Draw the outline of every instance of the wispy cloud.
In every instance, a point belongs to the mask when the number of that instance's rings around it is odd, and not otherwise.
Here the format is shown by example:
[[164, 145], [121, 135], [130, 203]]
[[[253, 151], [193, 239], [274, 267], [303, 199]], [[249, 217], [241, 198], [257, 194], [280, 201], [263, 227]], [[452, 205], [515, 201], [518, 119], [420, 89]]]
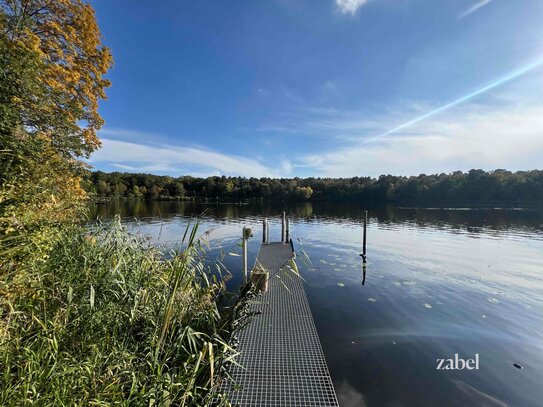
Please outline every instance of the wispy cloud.
[[[418, 102], [402, 103], [403, 112], [389, 109], [380, 113], [346, 111], [338, 109], [307, 108], [303, 111], [293, 112], [280, 123], [290, 129], [290, 133], [314, 141], [301, 159], [294, 163], [295, 173], [302, 170], [305, 174], [329, 176], [378, 175], [382, 173], [413, 174], [424, 172], [448, 172], [458, 169], [483, 168], [490, 169], [498, 167], [514, 169], [540, 168], [543, 157], [543, 104], [538, 97], [543, 87], [543, 81], [535, 71], [543, 66], [543, 58], [540, 57], [452, 101], [438, 107]], [[325, 142], [327, 150], [321, 153]]]
[[522, 76], [527, 74], [543, 65], [543, 57], [534, 62], [527, 64], [504, 76], [474, 91], [440, 107], [432, 110], [414, 119], [412, 119], [400, 125], [381, 134], [365, 140], [365, 143], [372, 142], [380, 138], [397, 132], [403, 129], [425, 120], [456, 106], [468, 101], [473, 98], [503, 85]]
[[[307, 154], [298, 164], [307, 172], [322, 176], [379, 175], [383, 173], [411, 175], [422, 173], [446, 172], [476, 168], [490, 169], [501, 168], [516, 170], [540, 168], [543, 160], [543, 102], [538, 98], [529, 96], [540, 94], [543, 84], [537, 75], [520, 79], [525, 75], [541, 67], [543, 62], [541, 60], [526, 65], [495, 81], [448, 104], [433, 108], [417, 103], [407, 107], [404, 114], [393, 111], [386, 114], [360, 116], [336, 114], [326, 115], [320, 125], [325, 125], [331, 134], [351, 134], [348, 146], [345, 142], [324, 154]], [[515, 88], [507, 87], [498, 92], [498, 88], [518, 78], [521, 82]], [[495, 91], [482, 100], [474, 98], [491, 90]], [[390, 129], [390, 123], [402, 123]]]
[[477, 11], [478, 10], [483, 7], [490, 3], [493, 0], [480, 0], [480, 1], [476, 3], [470, 7], [460, 14], [458, 18], [462, 19]]
[[361, 7], [366, 4], [368, 0], [335, 0], [335, 2], [340, 11], [344, 14], [349, 14], [354, 15], [360, 7]]
[[89, 162], [93, 164], [107, 165], [129, 171], [137, 172], [167, 173], [171, 175], [224, 175], [261, 177], [266, 176], [289, 176], [291, 169], [291, 165], [285, 158], [281, 158], [281, 165], [277, 168], [271, 168], [256, 160], [250, 158], [226, 154], [202, 148], [146, 144], [103, 138], [102, 143], [102, 148], [93, 154]]
[[454, 108], [437, 118], [413, 124], [409, 129], [401, 129], [395, 133], [384, 136], [370, 144], [360, 143], [354, 146], [337, 149], [324, 154], [305, 156], [300, 164], [321, 176], [379, 175], [385, 173], [409, 175], [421, 173], [448, 172], [458, 169], [466, 170], [472, 168], [493, 169], [497, 168], [520, 169], [538, 168], [543, 158], [543, 105], [539, 105], [513, 109], [509, 106], [490, 108], [471, 104]]

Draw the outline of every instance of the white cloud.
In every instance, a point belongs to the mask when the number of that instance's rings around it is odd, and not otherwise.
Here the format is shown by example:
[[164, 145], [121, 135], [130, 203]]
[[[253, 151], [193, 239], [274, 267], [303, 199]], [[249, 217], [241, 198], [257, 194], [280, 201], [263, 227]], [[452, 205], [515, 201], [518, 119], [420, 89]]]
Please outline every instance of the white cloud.
[[230, 155], [202, 148], [164, 145], [141, 144], [132, 142], [102, 138], [102, 147], [92, 155], [89, 161], [92, 164], [104, 164], [130, 171], [147, 172], [164, 172], [173, 175], [192, 175], [196, 173], [200, 175], [235, 175], [260, 177], [267, 176], [288, 176], [291, 169], [290, 164], [282, 157], [280, 168], [271, 168], [253, 159], [239, 156]]
[[336, 388], [338, 399], [342, 406], [348, 406], [367, 407], [367, 404], [365, 400], [364, 395], [349, 383], [349, 382], [345, 380]]
[[480, 0], [480, 1], [476, 3], [467, 9], [459, 15], [459, 19], [462, 19], [475, 12], [486, 5], [490, 3], [492, 0]]
[[368, 0], [335, 0], [335, 2], [340, 11], [344, 14], [349, 14], [354, 15], [360, 7], [366, 4]]
[[515, 109], [510, 107], [483, 107], [471, 104], [453, 109], [435, 118], [421, 122], [371, 143], [364, 144], [363, 140], [348, 148], [341, 148], [322, 154], [305, 156], [300, 164], [323, 176], [338, 177], [342, 176], [367, 175], [377, 176], [384, 173], [411, 175], [422, 173], [449, 172], [456, 170], [467, 170], [472, 168], [493, 169], [499, 168], [516, 169], [531, 169], [540, 167], [543, 160], [543, 105], [526, 106]]
[[291, 174], [293, 169], [293, 167], [290, 161], [284, 157], [282, 157], [280, 161], [280, 169], [282, 174]]

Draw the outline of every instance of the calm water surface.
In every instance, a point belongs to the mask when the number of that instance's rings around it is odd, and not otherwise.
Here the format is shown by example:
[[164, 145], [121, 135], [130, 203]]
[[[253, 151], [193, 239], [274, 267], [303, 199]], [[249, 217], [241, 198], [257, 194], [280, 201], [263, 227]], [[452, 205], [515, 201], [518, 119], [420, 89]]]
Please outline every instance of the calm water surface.
[[[109, 218], [117, 213], [158, 244], [168, 247], [177, 245], [190, 217], [209, 209], [201, 231], [209, 231], [210, 258], [224, 252], [239, 252], [238, 242], [242, 226], [252, 226], [256, 236], [249, 243], [250, 263], [254, 262], [261, 238], [263, 216], [272, 219], [272, 240], [279, 240], [281, 211], [286, 210], [291, 219], [291, 231], [297, 250], [304, 249], [312, 263], [297, 262], [305, 280], [307, 294], [341, 406], [543, 406], [543, 212], [535, 210], [475, 209], [461, 208], [451, 209], [371, 208], [368, 230], [368, 258], [365, 281], [360, 255], [363, 208], [351, 205], [327, 205], [304, 204], [295, 206], [235, 205], [198, 206], [190, 203], [166, 202], [122, 202], [93, 206], [93, 217]], [[466, 359], [479, 354], [480, 370], [436, 370], [438, 358], [453, 358], [455, 354]], [[241, 257], [227, 255], [225, 262], [234, 275], [229, 285], [234, 289], [240, 282]]]

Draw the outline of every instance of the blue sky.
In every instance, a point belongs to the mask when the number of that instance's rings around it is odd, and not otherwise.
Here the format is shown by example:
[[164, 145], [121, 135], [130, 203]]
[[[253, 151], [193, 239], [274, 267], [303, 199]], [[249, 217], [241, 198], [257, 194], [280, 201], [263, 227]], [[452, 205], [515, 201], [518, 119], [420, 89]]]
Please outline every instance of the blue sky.
[[109, 75], [113, 84], [99, 110], [107, 123], [100, 132], [104, 147], [92, 155], [89, 162], [98, 170], [198, 176], [220, 175], [265, 176], [377, 176], [381, 174], [412, 175], [460, 170], [505, 168], [513, 170], [543, 168], [543, 0], [330, 0], [194, 1], [92, 0], [106, 44], [112, 49], [116, 64]]

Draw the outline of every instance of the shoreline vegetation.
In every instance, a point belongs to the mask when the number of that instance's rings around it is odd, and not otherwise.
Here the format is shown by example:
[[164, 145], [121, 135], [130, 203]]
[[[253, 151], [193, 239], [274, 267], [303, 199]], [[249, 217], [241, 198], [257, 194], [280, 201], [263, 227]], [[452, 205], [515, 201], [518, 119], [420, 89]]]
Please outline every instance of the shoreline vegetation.
[[453, 204], [484, 205], [501, 204], [543, 206], [543, 171], [537, 170], [513, 172], [501, 169], [486, 171], [473, 169], [467, 172], [458, 171], [448, 174], [421, 175], [408, 177], [402, 176], [383, 175], [377, 178], [365, 177], [337, 178], [253, 178], [217, 176], [205, 178], [197, 178], [189, 176], [176, 177], [146, 174], [115, 172], [107, 173], [101, 171], [89, 172], [84, 175], [82, 185], [92, 200], [99, 203], [115, 198], [161, 200], [172, 200], [229, 203], [237, 204], [245, 202], [264, 201], [361, 202], [372, 204], [426, 204], [441, 203], [447, 206]]
[[106, 76], [113, 62], [111, 52], [103, 43], [92, 6], [83, 0], [44, 1], [0, 0], [0, 406], [42, 405], [101, 406], [110, 405], [151, 406], [228, 404], [224, 397], [214, 394], [224, 362], [233, 360], [234, 353], [228, 344], [234, 322], [241, 322], [243, 301], [224, 304], [225, 289], [218, 263], [208, 264], [205, 260], [205, 245], [196, 236], [198, 225], [191, 227], [178, 239], [185, 244], [180, 252], [164, 253], [141, 237], [126, 230], [118, 218], [106, 226], [87, 226], [89, 196], [83, 188], [87, 165], [82, 161], [101, 146], [96, 132], [104, 125], [97, 106], [110, 84]]
[[235, 352], [228, 343], [242, 302], [219, 308], [218, 304], [225, 291], [224, 280], [205, 261], [205, 241], [197, 238], [198, 224], [188, 228], [180, 242], [183, 250], [165, 253], [153, 246], [141, 236], [128, 232], [117, 217], [110, 225], [90, 228], [76, 225], [62, 229], [48, 254], [25, 264], [24, 270], [19, 270], [15, 279], [3, 278], [0, 282], [4, 314], [1, 327], [0, 356], [1, 374], [0, 405], [4, 406], [37, 403], [41, 405], [200, 405], [228, 405], [223, 396], [216, 393], [224, 362], [234, 362]]

